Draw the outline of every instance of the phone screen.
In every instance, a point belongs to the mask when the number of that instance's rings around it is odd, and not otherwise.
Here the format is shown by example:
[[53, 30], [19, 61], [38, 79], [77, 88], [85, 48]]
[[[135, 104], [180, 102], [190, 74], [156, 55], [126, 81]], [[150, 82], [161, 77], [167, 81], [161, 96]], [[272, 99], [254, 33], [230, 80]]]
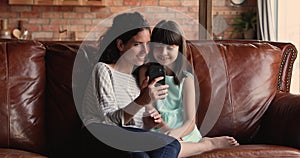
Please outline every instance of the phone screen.
[[157, 84], [162, 85], [166, 84], [165, 83], [165, 72], [164, 66], [163, 66], [158, 63], [151, 63], [147, 71], [148, 72], [146, 72], [149, 77], [149, 83], [150, 83], [156, 78], [162, 76], [164, 77], [163, 79], [157, 82]]

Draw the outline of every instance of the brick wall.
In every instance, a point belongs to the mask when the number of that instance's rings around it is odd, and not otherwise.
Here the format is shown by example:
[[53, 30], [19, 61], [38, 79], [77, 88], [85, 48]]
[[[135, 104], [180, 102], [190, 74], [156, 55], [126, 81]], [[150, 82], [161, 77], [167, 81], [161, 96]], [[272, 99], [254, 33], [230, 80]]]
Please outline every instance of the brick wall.
[[222, 37], [226, 39], [235, 38], [242, 38], [241, 35], [232, 35], [233, 28], [230, 26], [233, 22], [235, 17], [239, 16], [240, 13], [250, 11], [248, 10], [252, 10], [257, 11], [257, 0], [246, 0], [246, 1], [243, 5], [239, 6], [233, 6], [231, 5], [229, 0], [212, 0], [213, 5], [212, 10], [212, 14], [213, 18], [217, 16], [217, 14], [221, 16], [226, 22], [228, 26], [224, 32], [220, 35], [218, 36], [224, 36]]
[[[0, 19], [8, 19], [9, 29], [11, 30], [17, 26], [18, 20], [24, 20], [24, 27], [31, 31], [33, 39], [48, 40], [57, 40], [61, 37], [62, 40], [70, 40], [71, 38], [70, 33], [75, 30], [77, 39], [81, 40], [85, 38], [94, 39], [106, 29], [109, 24], [107, 24], [109, 18], [113, 15], [122, 11], [134, 10], [142, 12], [153, 26], [159, 19], [173, 19], [179, 22], [183, 28], [188, 39], [198, 39], [198, 22], [199, 0], [106, 0], [108, 4], [104, 7], [82, 7], [60, 6], [44, 6], [8, 5], [8, 0], [0, 0]], [[240, 38], [231, 36], [232, 29], [230, 25], [235, 17], [242, 12], [255, 8], [257, 4], [255, 0], [247, 0], [243, 6], [239, 7], [235, 7], [231, 6], [229, 0], [212, 0], [213, 4], [212, 11], [212, 16], [214, 17], [218, 14], [222, 16], [228, 24], [228, 28], [224, 31], [223, 38]], [[62, 30], [67, 28], [67, 32], [59, 34], [59, 30]]]
[[[18, 20], [23, 20], [25, 28], [32, 32], [32, 39], [49, 40], [58, 40], [60, 36], [64, 40], [70, 40], [70, 31], [75, 31], [77, 39], [80, 40], [84, 39], [88, 36], [89, 40], [95, 38], [107, 27], [107, 19], [116, 13], [129, 10], [134, 10], [142, 12], [151, 23], [152, 26], [160, 19], [176, 19], [184, 29], [187, 37], [190, 39], [198, 39], [198, 14], [199, 4], [198, 0], [107, 0], [107, 5], [104, 7], [83, 7], [61, 6], [44, 6], [8, 5], [8, 0], [0, 0], [0, 19], [8, 19], [9, 29], [14, 29], [17, 25]], [[67, 29], [67, 32], [59, 34], [59, 30], [63, 29]], [[149, 6], [161, 6], [159, 7], [151, 7]]]

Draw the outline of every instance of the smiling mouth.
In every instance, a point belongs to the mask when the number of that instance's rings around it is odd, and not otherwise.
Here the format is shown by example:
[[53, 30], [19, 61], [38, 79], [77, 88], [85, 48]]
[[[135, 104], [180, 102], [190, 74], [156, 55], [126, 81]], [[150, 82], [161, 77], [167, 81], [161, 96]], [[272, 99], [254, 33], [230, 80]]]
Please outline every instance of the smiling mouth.
[[164, 61], [170, 58], [166, 57], [159, 57], [160, 60]]
[[145, 60], [146, 56], [142, 55], [143, 56], [137, 56], [137, 58], [141, 60]]

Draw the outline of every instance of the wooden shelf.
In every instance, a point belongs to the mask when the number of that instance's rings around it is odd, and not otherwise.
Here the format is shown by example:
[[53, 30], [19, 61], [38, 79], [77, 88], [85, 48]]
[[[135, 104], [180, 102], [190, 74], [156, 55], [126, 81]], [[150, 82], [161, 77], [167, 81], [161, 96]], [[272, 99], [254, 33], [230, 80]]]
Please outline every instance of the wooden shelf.
[[106, 6], [105, 3], [106, 0], [9, 0], [9, 5], [41, 5], [58, 6]]

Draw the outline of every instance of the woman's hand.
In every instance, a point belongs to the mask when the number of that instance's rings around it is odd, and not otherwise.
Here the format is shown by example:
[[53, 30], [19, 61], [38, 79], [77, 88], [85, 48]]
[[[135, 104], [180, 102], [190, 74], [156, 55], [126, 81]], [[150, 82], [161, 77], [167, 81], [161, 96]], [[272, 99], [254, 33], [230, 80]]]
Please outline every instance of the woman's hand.
[[154, 107], [153, 109], [145, 111], [143, 118], [144, 126], [145, 129], [151, 129], [155, 127], [161, 123], [162, 121], [161, 115], [159, 113]]
[[[168, 87], [170, 86], [166, 85], [163, 85], [155, 86], [157, 82], [158, 82], [164, 79], [164, 77], [158, 77], [154, 79], [148, 86], [148, 87], [150, 90], [150, 95], [151, 99], [153, 102], [159, 99], [164, 99], [168, 94]], [[147, 78], [149, 78], [148, 76]]]
[[156, 87], [155, 88], [155, 84], [159, 81], [163, 79], [163, 77], [159, 77], [154, 79], [150, 84], [148, 84], [149, 80], [149, 79], [148, 75], [145, 80], [143, 82], [141, 86], [141, 92], [139, 96], [135, 100], [137, 104], [143, 106], [148, 104], [152, 104], [154, 102], [159, 99], [164, 99], [168, 94], [168, 85], [160, 85]]

